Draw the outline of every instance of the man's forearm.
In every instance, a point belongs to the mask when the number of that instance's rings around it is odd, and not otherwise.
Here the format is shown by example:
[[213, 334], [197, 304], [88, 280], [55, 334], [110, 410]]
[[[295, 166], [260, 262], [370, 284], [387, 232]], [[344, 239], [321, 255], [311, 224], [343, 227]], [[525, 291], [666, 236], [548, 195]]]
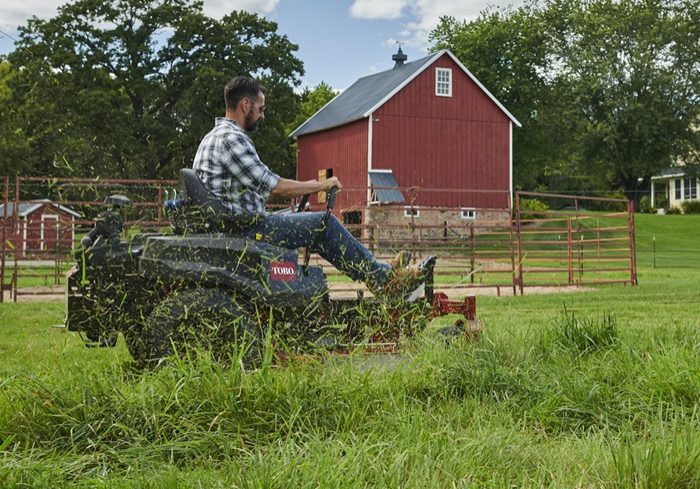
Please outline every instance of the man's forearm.
[[272, 190], [272, 194], [294, 197], [300, 195], [314, 193], [322, 191], [326, 189], [326, 184], [316, 180], [302, 181], [280, 178], [276, 187]]

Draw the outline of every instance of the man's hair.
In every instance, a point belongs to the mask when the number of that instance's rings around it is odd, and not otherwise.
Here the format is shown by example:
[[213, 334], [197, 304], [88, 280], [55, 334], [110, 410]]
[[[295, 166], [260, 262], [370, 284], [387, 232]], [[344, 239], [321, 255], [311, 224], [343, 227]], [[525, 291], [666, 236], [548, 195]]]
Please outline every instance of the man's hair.
[[248, 97], [254, 101], [257, 100], [258, 95], [261, 91], [264, 95], [266, 92], [266, 88], [254, 79], [243, 76], [238, 76], [229, 81], [226, 85], [224, 91], [225, 104], [227, 109], [235, 110], [239, 102], [244, 98]]

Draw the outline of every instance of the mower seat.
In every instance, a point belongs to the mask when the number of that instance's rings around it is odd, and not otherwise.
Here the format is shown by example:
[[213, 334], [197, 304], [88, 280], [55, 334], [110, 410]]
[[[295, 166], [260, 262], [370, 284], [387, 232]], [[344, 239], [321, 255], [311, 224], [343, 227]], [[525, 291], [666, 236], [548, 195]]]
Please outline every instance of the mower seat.
[[258, 222], [259, 216], [251, 214], [234, 215], [202, 182], [193, 169], [185, 168], [180, 170], [180, 189], [186, 196], [185, 205], [188, 210], [186, 218], [189, 230], [196, 232], [235, 232], [240, 231]]

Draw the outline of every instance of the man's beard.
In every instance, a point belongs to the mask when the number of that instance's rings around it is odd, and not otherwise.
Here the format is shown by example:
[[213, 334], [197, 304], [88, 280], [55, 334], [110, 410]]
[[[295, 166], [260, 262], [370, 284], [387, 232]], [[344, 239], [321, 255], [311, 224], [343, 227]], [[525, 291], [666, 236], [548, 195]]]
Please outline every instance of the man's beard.
[[259, 119], [255, 121], [253, 119], [253, 114], [251, 113], [247, 115], [246, 114], [245, 123], [245, 131], [248, 133], [254, 133], [258, 130], [259, 124]]

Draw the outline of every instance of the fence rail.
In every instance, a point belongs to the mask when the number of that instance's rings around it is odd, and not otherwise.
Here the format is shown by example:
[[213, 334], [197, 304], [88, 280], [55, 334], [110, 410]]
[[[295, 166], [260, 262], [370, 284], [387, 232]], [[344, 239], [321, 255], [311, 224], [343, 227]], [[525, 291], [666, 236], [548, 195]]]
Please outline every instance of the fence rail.
[[[613, 283], [637, 284], [633, 209], [627, 200], [525, 192], [516, 193], [511, 211], [509, 194], [501, 192], [494, 201], [507, 202], [505, 207], [472, 207], [467, 204], [486, 191], [462, 189], [424, 189], [395, 187], [405, 198], [404, 202], [391, 205], [350, 205], [357, 196], [369, 196], [377, 189], [367, 188], [342, 189], [346, 206], [335, 212], [353, 234], [381, 259], [389, 259], [400, 249], [410, 249], [416, 261], [431, 254], [439, 256], [436, 272], [437, 287], [460, 289], [490, 288], [522, 294], [527, 287], [577, 286]], [[6, 177], [0, 177], [3, 210], [0, 214], [2, 239], [0, 281], [0, 302], [8, 291], [14, 300], [31, 286], [62, 283], [65, 271], [72, 263], [72, 251], [92, 225], [105, 197], [113, 193], [126, 194], [133, 204], [127, 216], [125, 234], [168, 230], [169, 226], [162, 205], [172, 192], [177, 182], [154, 180], [116, 180], [17, 178], [12, 182]], [[47, 213], [59, 216], [30, 219], [19, 214], [23, 203], [36, 202], [37, 197], [48, 198], [52, 207]], [[317, 256], [311, 262], [323, 266], [336, 291], [357, 291], [360, 286], [351, 282]], [[439, 194], [449, 195], [449, 205], [422, 205], [421, 202], [434, 202]], [[527, 205], [534, 199], [547, 203], [549, 208], [535, 210]], [[272, 204], [277, 208], [294, 207], [294, 202], [277, 201]], [[323, 204], [322, 199], [312, 199], [315, 208]], [[597, 206], [605, 209], [593, 211], [584, 210]]]

